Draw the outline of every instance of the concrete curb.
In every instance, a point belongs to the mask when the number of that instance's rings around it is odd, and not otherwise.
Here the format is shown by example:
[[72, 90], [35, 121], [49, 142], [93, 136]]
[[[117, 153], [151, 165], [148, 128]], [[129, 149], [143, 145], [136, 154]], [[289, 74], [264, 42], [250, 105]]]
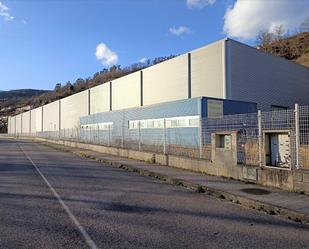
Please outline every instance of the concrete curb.
[[224, 200], [230, 201], [236, 204], [242, 205], [242, 206], [264, 212], [270, 215], [276, 215], [292, 220], [306, 224], [309, 224], [309, 214], [299, 212], [288, 209], [268, 203], [259, 201], [252, 199], [246, 197], [240, 196], [220, 190], [208, 187], [206, 185], [202, 185], [187, 181], [183, 179], [180, 179], [164, 175], [159, 173], [120, 163], [115, 162], [107, 159], [96, 157], [80, 151], [63, 145], [59, 145], [51, 143], [45, 142], [40, 142], [40, 143], [61, 151], [69, 152], [80, 157], [90, 159], [119, 168], [123, 169], [130, 172], [134, 172], [139, 174], [143, 176], [152, 177], [160, 180], [172, 185], [179, 186], [189, 189], [199, 193], [204, 193], [211, 196]]

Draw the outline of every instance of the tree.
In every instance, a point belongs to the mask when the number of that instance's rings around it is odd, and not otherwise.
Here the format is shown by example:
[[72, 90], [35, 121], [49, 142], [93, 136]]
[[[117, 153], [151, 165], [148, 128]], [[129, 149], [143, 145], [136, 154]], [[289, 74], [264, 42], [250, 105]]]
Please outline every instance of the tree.
[[55, 86], [54, 91], [58, 92], [58, 90], [59, 92], [62, 86], [61, 83], [57, 83]]
[[279, 26], [275, 26], [272, 32], [273, 36], [273, 41], [279, 41], [285, 38], [285, 34], [286, 34], [289, 32], [283, 28], [283, 25], [277, 25]]
[[300, 25], [299, 32], [309, 32], [309, 17], [307, 17], [304, 22]]
[[256, 39], [259, 48], [261, 46], [263, 47], [267, 46], [273, 43], [273, 42], [280, 41], [286, 37], [287, 32], [283, 27], [282, 25], [277, 25], [279, 26], [274, 27], [272, 32], [264, 30], [261, 30], [258, 35]]

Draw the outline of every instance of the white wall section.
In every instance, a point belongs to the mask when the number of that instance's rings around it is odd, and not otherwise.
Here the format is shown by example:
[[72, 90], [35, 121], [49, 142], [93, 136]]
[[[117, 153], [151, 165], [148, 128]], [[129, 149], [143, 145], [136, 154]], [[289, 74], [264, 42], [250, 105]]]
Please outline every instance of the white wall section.
[[8, 132], [6, 133], [11, 134], [11, 118], [9, 115], [7, 122], [7, 130]]
[[43, 115], [43, 131], [59, 131], [59, 112], [60, 110], [59, 101], [54, 101], [56, 102], [53, 102], [44, 106]]
[[143, 70], [143, 104], [147, 105], [176, 100], [186, 99], [188, 96], [188, 58], [187, 54], [185, 54], [169, 60], [150, 67]]
[[65, 129], [78, 128], [80, 124], [80, 117], [88, 115], [89, 105], [88, 94], [88, 90], [84, 91], [65, 98], [61, 100], [61, 129]]
[[29, 111], [22, 113], [22, 134], [29, 134], [30, 132], [30, 111]]
[[30, 111], [31, 113], [31, 131], [29, 131], [33, 134], [35, 134], [37, 132], [36, 125], [36, 113], [35, 109]]
[[16, 116], [12, 117], [11, 118], [11, 134], [16, 134]]
[[112, 110], [116, 110], [129, 108], [136, 107], [140, 106], [141, 100], [140, 76], [140, 72], [136, 72], [131, 74], [112, 81]]
[[42, 118], [43, 110], [42, 112], [43, 107], [39, 107], [35, 109], [34, 108], [35, 113], [35, 117], [36, 123], [35, 121], [36, 132], [42, 132]]
[[93, 114], [103, 112], [110, 111], [110, 86], [109, 82], [108, 82], [92, 88], [90, 90], [90, 114]]
[[16, 134], [19, 135], [22, 133], [22, 114], [20, 114], [16, 116]]
[[225, 44], [225, 40], [222, 40], [202, 48], [195, 50], [191, 53], [191, 93], [192, 97], [198, 97], [203, 96], [219, 98], [224, 98], [224, 79], [223, 74], [224, 70], [223, 65], [225, 63], [223, 53], [223, 48]]

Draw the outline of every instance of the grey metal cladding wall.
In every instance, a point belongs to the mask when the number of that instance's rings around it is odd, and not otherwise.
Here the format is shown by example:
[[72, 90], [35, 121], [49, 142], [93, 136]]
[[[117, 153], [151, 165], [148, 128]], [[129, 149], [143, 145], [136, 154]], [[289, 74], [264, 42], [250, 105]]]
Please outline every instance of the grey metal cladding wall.
[[88, 90], [81, 92], [65, 98], [61, 100], [61, 129], [75, 128], [79, 127], [80, 116], [81, 117], [87, 115], [88, 115], [89, 107], [88, 94]]
[[257, 112], [257, 104], [255, 103], [245, 102], [229, 100], [224, 100], [223, 104], [224, 108], [224, 115], [231, 115], [245, 113], [252, 113]]
[[[146, 107], [132, 108], [124, 110], [120, 110], [116, 111], [99, 113], [87, 116], [81, 118], [81, 124], [85, 125], [89, 124], [105, 122], [113, 122], [112, 137], [120, 142], [123, 133], [125, 137], [127, 136], [134, 136], [135, 131], [129, 130], [128, 126], [129, 120], [133, 120], [148, 119], [169, 117], [198, 115], [201, 98], [196, 98], [192, 99], [189, 99], [167, 103], [158, 104]], [[187, 136], [190, 141], [193, 140], [195, 141], [194, 136], [195, 132], [191, 133], [196, 129], [177, 129], [178, 135], [183, 134], [184, 140], [185, 141]], [[144, 134], [142, 134], [144, 141], [148, 138], [153, 140], [158, 140], [158, 136], [163, 133], [159, 131], [155, 131], [151, 130], [149, 135], [146, 131], [141, 132]], [[89, 136], [86, 133], [81, 136]], [[172, 137], [169, 141], [172, 142]], [[168, 131], [171, 132], [171, 129]], [[188, 134], [189, 131], [190, 137]]]
[[21, 134], [22, 132], [22, 114], [20, 114], [16, 116], [16, 134]]
[[125, 117], [125, 120], [153, 119], [158, 118], [170, 117], [185, 116], [199, 115], [201, 98], [191, 98], [193, 99], [188, 99], [177, 101], [175, 101], [153, 105], [136, 108], [131, 108], [124, 111], [116, 111], [100, 113], [88, 116], [86, 116], [81, 118], [81, 124], [97, 123], [106, 122], [121, 122]]
[[[138, 134], [136, 130], [130, 130], [128, 126], [130, 120], [151, 119], [168, 117], [199, 115], [201, 98], [193, 98], [184, 100], [171, 102], [142, 107], [95, 114], [81, 118], [81, 124], [87, 125], [88, 124], [106, 122], [114, 122], [113, 128], [111, 134], [113, 138], [120, 141], [123, 133], [128, 139], [128, 135], [132, 139], [137, 138]], [[197, 145], [194, 143], [199, 141], [197, 137], [197, 128], [178, 128], [176, 129], [168, 129], [167, 134], [167, 140], [171, 143], [176, 143], [177, 138], [181, 137], [182, 144], [189, 145]], [[163, 138], [163, 129], [147, 129], [141, 131], [141, 135], [144, 142], [148, 140], [153, 141], [158, 141]], [[82, 136], [91, 137], [91, 132], [86, 132], [81, 134]], [[100, 131], [102, 135], [105, 131]]]
[[112, 110], [118, 110], [128, 108], [136, 107], [140, 106], [141, 100], [141, 80], [140, 71], [139, 71], [120, 78], [113, 81], [112, 82]]
[[186, 116], [199, 115], [199, 102], [202, 100], [199, 98], [193, 98], [191, 99], [187, 99], [158, 104], [147, 106], [140, 108], [133, 108], [126, 111], [126, 117], [128, 120], [149, 119], [169, 117]]
[[43, 131], [58, 131], [59, 129], [59, 105], [59, 101], [54, 101], [56, 102], [53, 102], [44, 106], [43, 113]]
[[34, 133], [38, 132], [37, 131], [36, 126], [36, 113], [35, 109], [30, 111], [31, 113], [31, 131], [29, 132]]
[[42, 107], [39, 107], [33, 110], [34, 112], [35, 110], [35, 122], [36, 132], [42, 132], [42, 116], [43, 112], [42, 111]]
[[279, 57], [273, 56], [232, 40], [227, 41], [227, 90], [229, 99], [254, 102], [258, 103], [258, 108], [262, 110], [270, 110], [271, 105], [275, 105], [291, 107], [296, 103], [307, 105], [309, 104], [309, 69]]
[[98, 86], [94, 87], [90, 89], [90, 114], [93, 114], [108, 111], [110, 110], [110, 86], [109, 82]]
[[143, 70], [143, 104], [148, 105], [157, 103], [170, 101], [184, 99], [188, 97], [188, 55], [186, 54], [158, 64]]
[[203, 97], [202, 100], [202, 117], [204, 118], [208, 117], [208, 109], [209, 101], [215, 100], [221, 102], [223, 107], [223, 115], [229, 115], [245, 113], [250, 113], [257, 112], [257, 104], [255, 103], [247, 102], [222, 99]]
[[225, 97], [223, 85], [224, 85], [224, 75], [223, 77], [224, 70], [223, 65], [224, 61], [223, 57], [224, 45], [225, 40], [222, 40], [202, 48], [195, 50], [191, 52], [191, 91], [192, 97], [205, 96], [210, 97], [221, 98]]
[[22, 133], [25, 134], [29, 134], [30, 132], [30, 111], [28, 111], [23, 113], [22, 114]]

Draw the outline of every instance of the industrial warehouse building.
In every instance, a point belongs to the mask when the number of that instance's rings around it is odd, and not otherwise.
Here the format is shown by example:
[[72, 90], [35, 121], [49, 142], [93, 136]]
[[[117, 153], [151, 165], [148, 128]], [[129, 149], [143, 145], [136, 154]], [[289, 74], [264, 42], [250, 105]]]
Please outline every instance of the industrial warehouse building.
[[[246, 45], [230, 39], [224, 39], [161, 63], [73, 95], [10, 118], [8, 124], [8, 133], [17, 135], [30, 134], [36, 134], [42, 132], [59, 132], [65, 129], [83, 128], [88, 125], [99, 123], [107, 125], [112, 123], [116, 126], [116, 120], [111, 120], [118, 115], [120, 110], [130, 110], [137, 115], [128, 120], [128, 128], [134, 127], [134, 121], [165, 118], [188, 117], [197, 115], [203, 117], [218, 117], [228, 114], [254, 112], [258, 109], [265, 111], [276, 109], [292, 108], [296, 102], [301, 105], [309, 105], [309, 69], [284, 59], [265, 53]], [[194, 112], [187, 111], [193, 103], [197, 106]], [[157, 106], [160, 105], [160, 111], [156, 111]], [[206, 108], [203, 112], [202, 106]], [[148, 112], [144, 111], [148, 108]]]

